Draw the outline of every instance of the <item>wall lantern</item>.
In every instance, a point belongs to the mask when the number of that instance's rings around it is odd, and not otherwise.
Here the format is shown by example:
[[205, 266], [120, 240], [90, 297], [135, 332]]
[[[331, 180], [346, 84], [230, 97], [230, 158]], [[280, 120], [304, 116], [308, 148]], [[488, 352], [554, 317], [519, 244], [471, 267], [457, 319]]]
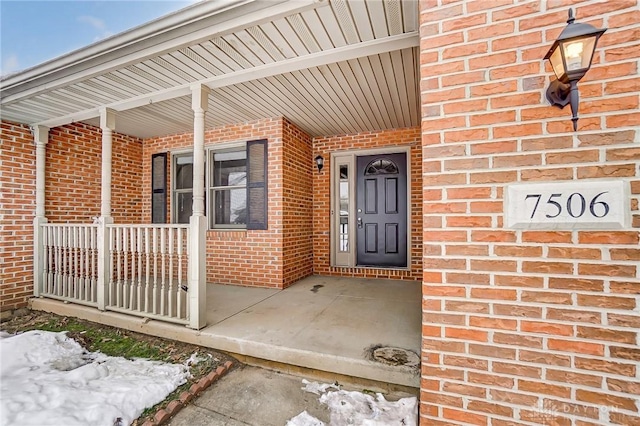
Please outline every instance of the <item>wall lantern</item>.
[[572, 112], [573, 130], [577, 131], [579, 96], [577, 83], [590, 68], [597, 42], [606, 29], [598, 29], [588, 24], [576, 23], [573, 10], [569, 8], [567, 24], [544, 58], [549, 60], [557, 79], [551, 82], [546, 93], [547, 100], [553, 105], [562, 109], [570, 102]]
[[319, 172], [321, 171], [324, 165], [324, 158], [320, 155], [319, 155], [315, 157], [315, 162]]

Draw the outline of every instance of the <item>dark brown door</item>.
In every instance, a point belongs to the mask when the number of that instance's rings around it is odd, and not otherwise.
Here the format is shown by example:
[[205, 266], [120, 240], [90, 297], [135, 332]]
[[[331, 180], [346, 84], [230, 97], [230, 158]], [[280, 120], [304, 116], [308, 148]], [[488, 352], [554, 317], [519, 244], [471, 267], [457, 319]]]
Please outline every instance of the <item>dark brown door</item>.
[[357, 235], [357, 264], [360, 266], [407, 267], [407, 176], [406, 153], [397, 153], [357, 157], [357, 201], [356, 205]]

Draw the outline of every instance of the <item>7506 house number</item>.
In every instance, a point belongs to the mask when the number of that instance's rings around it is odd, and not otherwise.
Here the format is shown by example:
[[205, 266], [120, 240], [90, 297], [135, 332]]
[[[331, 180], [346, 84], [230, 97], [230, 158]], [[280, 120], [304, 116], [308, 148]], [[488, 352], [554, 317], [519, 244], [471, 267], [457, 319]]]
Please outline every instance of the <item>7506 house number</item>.
[[523, 229], [620, 229], [628, 226], [629, 214], [629, 205], [628, 184], [623, 181], [580, 181], [525, 184], [514, 184], [507, 187], [505, 197], [505, 225], [510, 228]]

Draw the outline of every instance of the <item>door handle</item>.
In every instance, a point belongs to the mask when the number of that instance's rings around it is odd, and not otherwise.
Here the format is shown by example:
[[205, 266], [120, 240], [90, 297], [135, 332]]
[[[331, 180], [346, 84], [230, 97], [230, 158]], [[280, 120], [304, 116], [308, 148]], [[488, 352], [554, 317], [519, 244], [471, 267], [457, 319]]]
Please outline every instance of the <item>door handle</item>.
[[360, 217], [358, 217], [357, 220], [357, 226], [358, 228], [362, 228], [363, 226], [362, 218]]

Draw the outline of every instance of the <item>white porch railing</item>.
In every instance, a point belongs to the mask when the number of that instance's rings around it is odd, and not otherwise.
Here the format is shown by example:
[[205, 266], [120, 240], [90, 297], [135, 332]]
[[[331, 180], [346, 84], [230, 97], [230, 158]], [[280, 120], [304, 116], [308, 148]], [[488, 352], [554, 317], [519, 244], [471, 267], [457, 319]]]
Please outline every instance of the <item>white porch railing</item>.
[[81, 224], [41, 224], [43, 246], [40, 296], [93, 306], [97, 306], [97, 290], [98, 278], [97, 261], [98, 257], [97, 246], [97, 225]]
[[[36, 226], [36, 241], [41, 241], [42, 247], [35, 247], [41, 262], [34, 262], [41, 271], [35, 271], [35, 295], [96, 307], [101, 310], [108, 310], [187, 325], [193, 328], [200, 328], [205, 325], [204, 305], [204, 269], [197, 266], [200, 262], [190, 256], [191, 252], [202, 246], [204, 233], [198, 223], [189, 225], [137, 225], [105, 223], [91, 224], [57, 224], [41, 223]], [[197, 250], [198, 255], [204, 260], [204, 250]]]
[[185, 324], [189, 323], [189, 304], [187, 304], [189, 247], [189, 225], [132, 225], [111, 224], [107, 226], [110, 244], [109, 253], [109, 279], [105, 309]]

